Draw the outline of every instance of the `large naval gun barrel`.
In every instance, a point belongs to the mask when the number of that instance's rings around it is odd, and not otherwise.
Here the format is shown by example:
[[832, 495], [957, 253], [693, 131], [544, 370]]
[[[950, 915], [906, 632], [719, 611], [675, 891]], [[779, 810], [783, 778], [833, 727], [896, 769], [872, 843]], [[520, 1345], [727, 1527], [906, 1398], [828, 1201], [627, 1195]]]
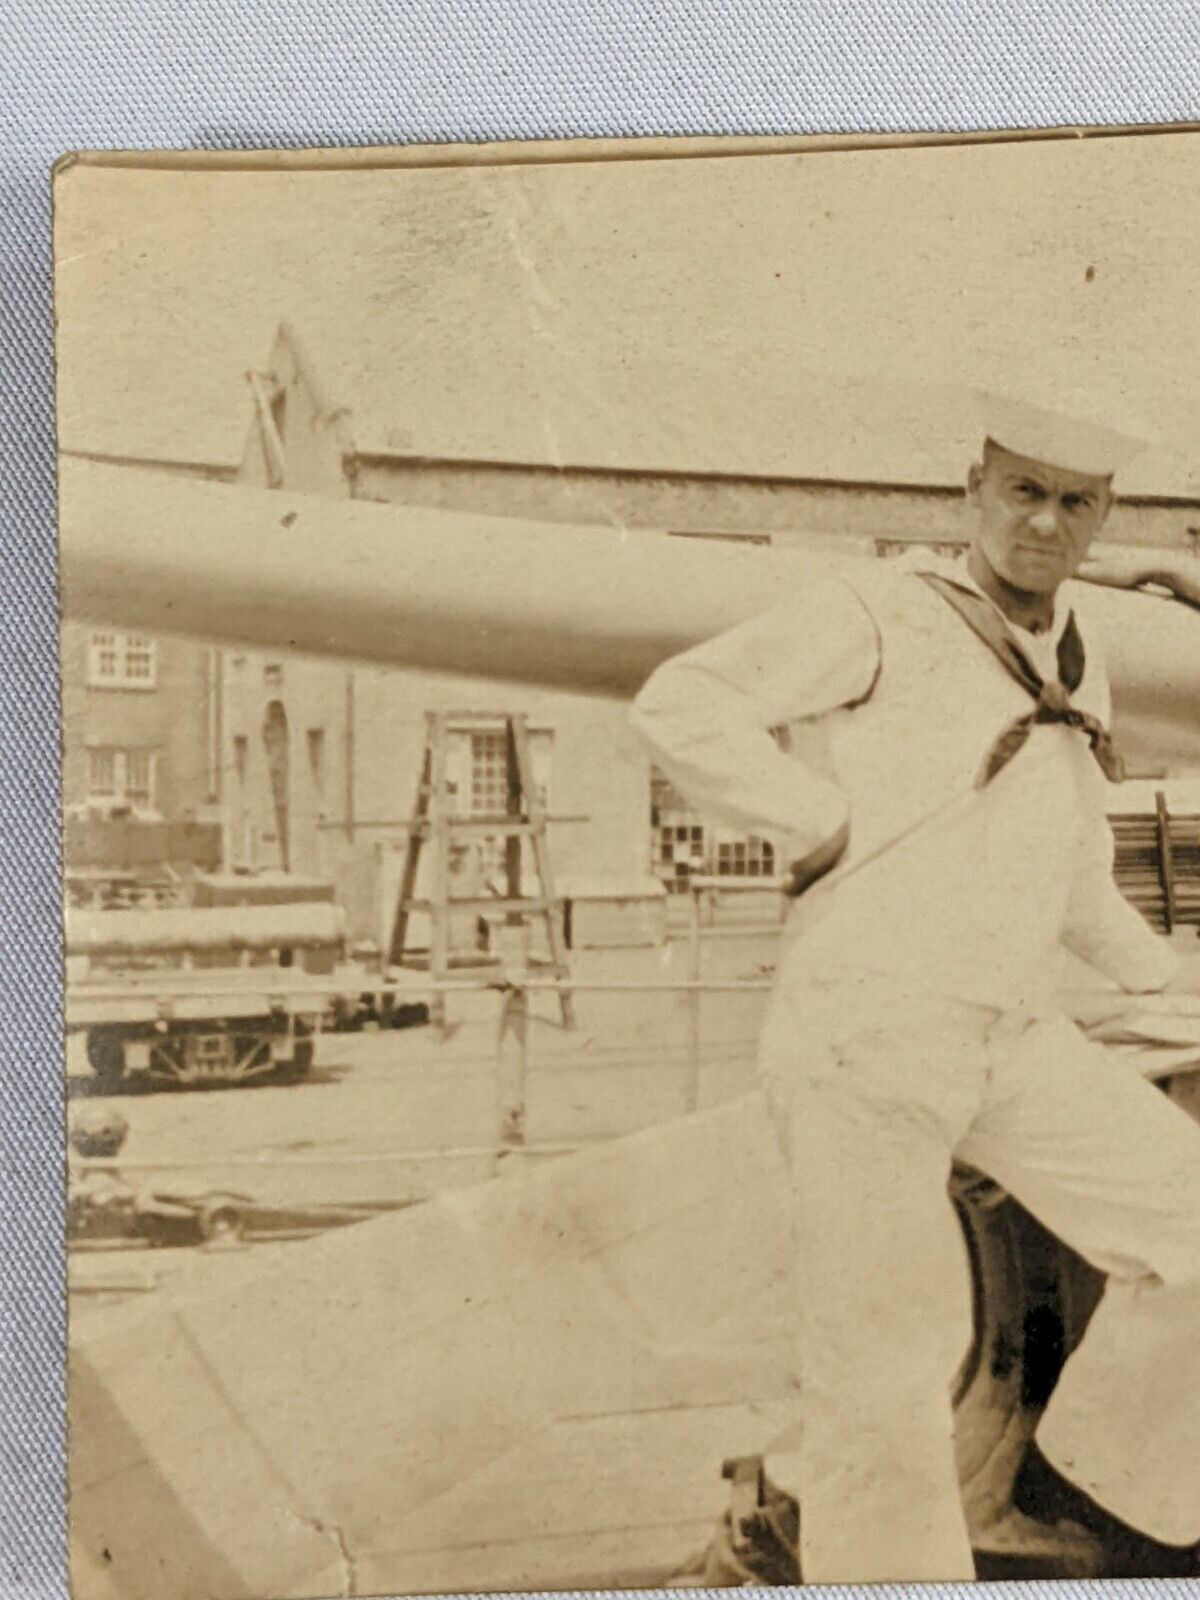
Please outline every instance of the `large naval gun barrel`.
[[[65, 457], [60, 468], [61, 575], [64, 614], [96, 623], [274, 650], [286, 649], [380, 665], [486, 677], [617, 697], [631, 696], [660, 661], [768, 607], [785, 587], [824, 571], [852, 571], [866, 558], [832, 549], [800, 553], [662, 536], [644, 531], [551, 523], [213, 483], [107, 463]], [[1119, 720], [1138, 719], [1168, 756], [1200, 758], [1200, 626], [1194, 610], [1154, 596], [1090, 587], [1088, 610], [1101, 621]]]

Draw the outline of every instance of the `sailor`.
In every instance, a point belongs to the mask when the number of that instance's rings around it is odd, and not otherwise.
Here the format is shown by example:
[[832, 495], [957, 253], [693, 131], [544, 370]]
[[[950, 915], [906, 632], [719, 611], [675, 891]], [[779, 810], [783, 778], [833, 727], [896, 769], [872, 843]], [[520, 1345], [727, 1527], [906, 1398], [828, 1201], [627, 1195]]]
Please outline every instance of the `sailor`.
[[795, 899], [790, 911], [759, 1055], [792, 1176], [801, 1421], [767, 1470], [801, 1505], [800, 1563], [804, 1582], [960, 1581], [976, 1574], [956, 1477], [950, 1385], [969, 1341], [971, 1312], [963, 1244], [946, 1190], [954, 1159], [990, 1174], [1059, 1237], [1111, 1278], [1088, 1335], [1065, 1369], [1038, 1441], [1055, 1467], [1117, 1517], [1172, 1545], [1200, 1540], [1200, 1126], [1141, 1077], [1086, 1040], [1057, 1004], [1064, 948], [1128, 993], [1197, 988], [1196, 963], [1178, 959], [1116, 889], [1106, 805], [1120, 762], [1108, 734], [1109, 693], [1083, 586], [1071, 582], [1113, 506], [1113, 476], [1138, 446], [1108, 426], [985, 396], [981, 448], [966, 485], [975, 536], [962, 562], [918, 554], [812, 583], [756, 619], [659, 667], [635, 701], [633, 720], [667, 774], [703, 813], [787, 841]]

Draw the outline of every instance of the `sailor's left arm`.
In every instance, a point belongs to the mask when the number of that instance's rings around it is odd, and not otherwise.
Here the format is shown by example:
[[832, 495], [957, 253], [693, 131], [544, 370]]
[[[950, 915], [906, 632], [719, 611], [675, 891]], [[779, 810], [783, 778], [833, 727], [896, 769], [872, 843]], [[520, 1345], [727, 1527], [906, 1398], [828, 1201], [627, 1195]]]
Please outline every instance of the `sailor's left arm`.
[[1121, 892], [1114, 878], [1115, 845], [1112, 830], [1104, 813], [1102, 799], [1097, 799], [1080, 825], [1077, 860], [1062, 942], [1076, 955], [1130, 993], [1151, 993], [1165, 990], [1179, 975], [1179, 963], [1164, 938], [1157, 934]]

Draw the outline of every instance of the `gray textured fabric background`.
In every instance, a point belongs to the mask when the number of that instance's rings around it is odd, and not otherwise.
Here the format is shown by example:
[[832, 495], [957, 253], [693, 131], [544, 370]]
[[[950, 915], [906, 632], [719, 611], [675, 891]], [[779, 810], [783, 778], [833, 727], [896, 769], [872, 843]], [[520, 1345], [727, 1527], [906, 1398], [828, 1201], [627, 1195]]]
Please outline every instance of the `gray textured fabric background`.
[[[64, 1593], [62, 1511], [62, 1173], [57, 864], [58, 758], [53, 532], [53, 464], [49, 164], [75, 147], [264, 147], [574, 136], [908, 130], [1186, 121], [1200, 119], [1200, 9], [1193, 0], [1013, 0], [983, 5], [966, 0], [509, 0], [408, 3], [404, 0], [258, 0], [8, 0], [2, 36], [4, 318], [0, 319], [0, 414], [4, 447], [0, 516], [6, 571], [0, 681], [3, 969], [0, 1077], [0, 1594], [55, 1597]], [[1176, 1584], [1105, 1585], [1157, 1595]]]

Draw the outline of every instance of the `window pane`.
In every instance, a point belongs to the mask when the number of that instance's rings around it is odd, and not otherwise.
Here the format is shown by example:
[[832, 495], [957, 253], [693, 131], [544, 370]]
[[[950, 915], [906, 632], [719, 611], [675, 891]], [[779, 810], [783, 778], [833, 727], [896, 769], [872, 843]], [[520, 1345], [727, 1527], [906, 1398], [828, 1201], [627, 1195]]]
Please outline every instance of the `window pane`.
[[89, 753], [89, 776], [88, 783], [89, 793], [98, 797], [105, 797], [115, 794], [115, 752], [107, 749], [91, 749]]
[[507, 808], [507, 787], [506, 736], [504, 731], [488, 731], [471, 733], [471, 812], [477, 815], [505, 814]]
[[148, 800], [150, 796], [151, 782], [151, 758], [149, 752], [137, 750], [131, 750], [126, 753], [126, 792], [130, 799]]
[[325, 733], [323, 728], [310, 728], [307, 732], [308, 755], [311, 778], [316, 799], [319, 803], [323, 800], [325, 791]]
[[154, 687], [156, 642], [148, 636], [124, 634], [108, 631], [94, 633], [90, 636], [89, 653], [89, 682], [105, 686]]
[[717, 869], [718, 875], [754, 877], [772, 876], [774, 872], [774, 850], [768, 841], [750, 835], [720, 843], [718, 847]]

